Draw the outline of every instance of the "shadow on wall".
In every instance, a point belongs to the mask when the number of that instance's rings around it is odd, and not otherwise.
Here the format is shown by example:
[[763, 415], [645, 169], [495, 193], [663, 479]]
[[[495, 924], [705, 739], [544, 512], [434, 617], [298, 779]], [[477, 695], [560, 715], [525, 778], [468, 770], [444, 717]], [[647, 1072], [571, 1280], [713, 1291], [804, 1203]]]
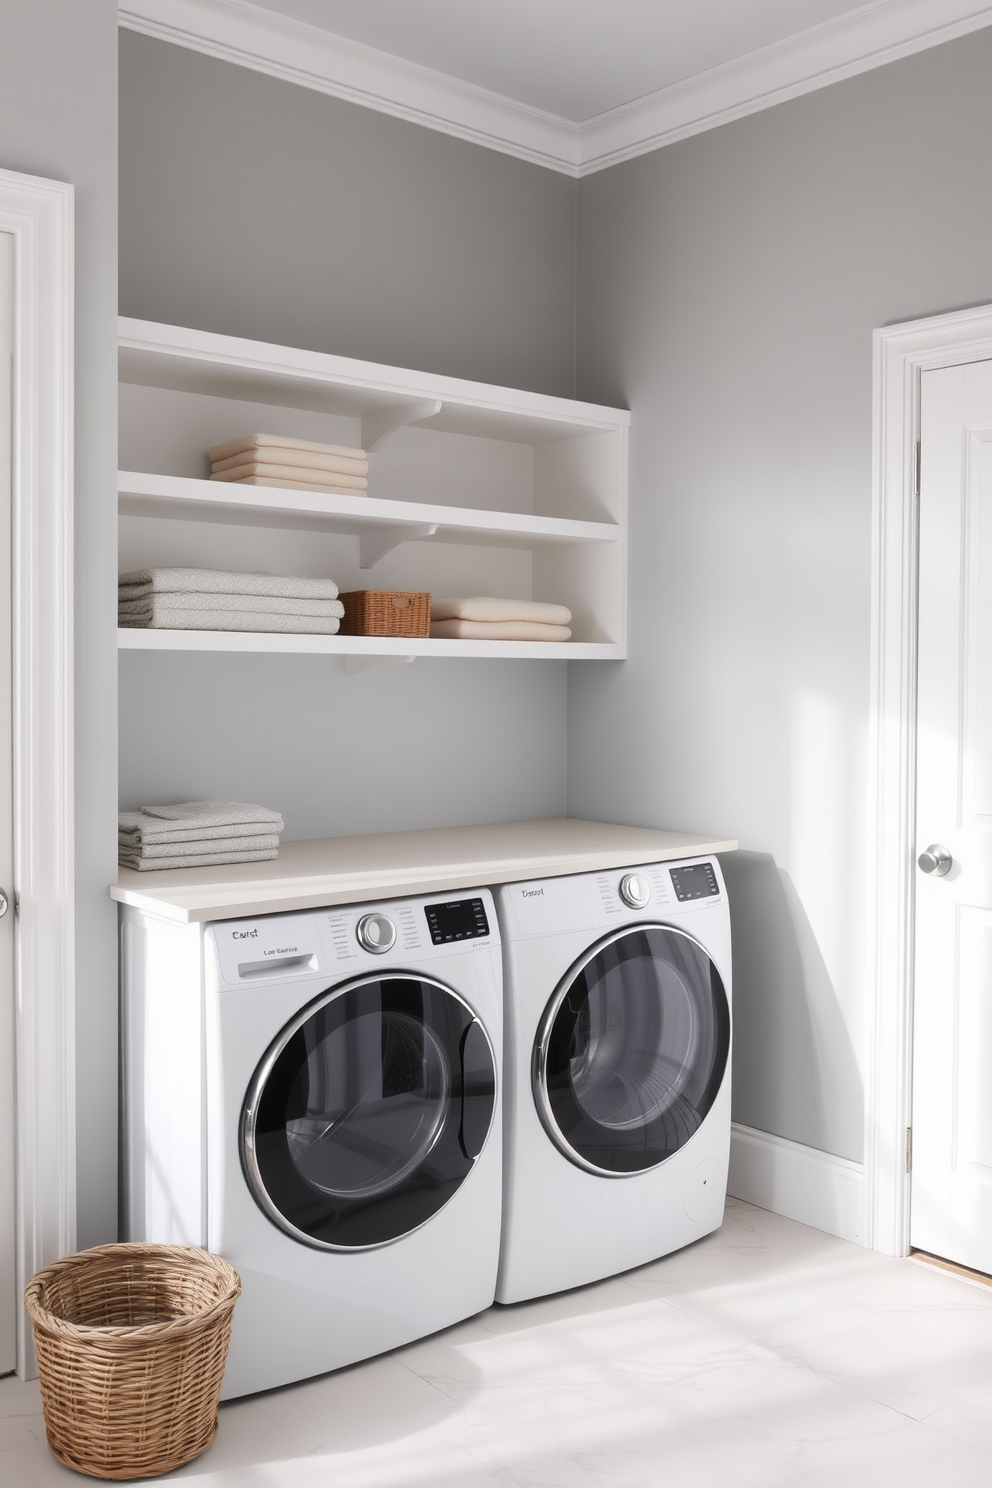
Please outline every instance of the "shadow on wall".
[[769, 854], [741, 851], [720, 856], [731, 905], [733, 948], [734, 1052], [733, 1059], [733, 1120], [744, 1125], [860, 1163], [863, 1155], [863, 1087], [857, 1060], [830, 975], [794, 884]]

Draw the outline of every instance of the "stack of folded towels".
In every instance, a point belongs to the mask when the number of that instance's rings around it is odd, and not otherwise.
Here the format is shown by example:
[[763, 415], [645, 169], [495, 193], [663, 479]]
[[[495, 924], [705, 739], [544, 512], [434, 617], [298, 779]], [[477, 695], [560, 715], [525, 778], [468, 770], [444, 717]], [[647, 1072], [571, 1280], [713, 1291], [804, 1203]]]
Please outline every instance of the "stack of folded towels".
[[455, 599], [432, 599], [430, 635], [435, 638], [541, 641], [566, 641], [570, 639], [571, 611], [564, 606], [540, 602], [502, 599], [493, 596]]
[[191, 568], [148, 568], [119, 575], [119, 626], [169, 629], [268, 632], [334, 635], [338, 632], [344, 611], [338, 596], [338, 588], [333, 580]]
[[224, 800], [199, 800], [164, 806], [142, 806], [139, 811], [119, 813], [119, 864], [141, 871], [267, 860], [276, 858], [284, 821], [279, 813], [260, 806]]
[[367, 490], [368, 461], [363, 450], [267, 434], [252, 434], [212, 447], [208, 452], [211, 462], [211, 480], [364, 496]]

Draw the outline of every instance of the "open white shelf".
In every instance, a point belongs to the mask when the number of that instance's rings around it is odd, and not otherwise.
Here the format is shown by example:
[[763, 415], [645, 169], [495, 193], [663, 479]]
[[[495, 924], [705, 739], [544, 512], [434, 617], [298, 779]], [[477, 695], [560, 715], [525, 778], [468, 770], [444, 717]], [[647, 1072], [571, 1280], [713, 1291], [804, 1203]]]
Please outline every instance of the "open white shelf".
[[484, 510], [329, 493], [315, 493], [122, 470], [118, 475], [119, 509], [122, 514], [178, 520], [195, 520], [308, 531], [324, 531], [359, 537], [362, 569], [368, 569], [400, 543], [434, 538], [439, 541], [531, 548], [543, 544], [618, 543], [621, 532], [617, 524]]
[[175, 630], [121, 627], [118, 631], [119, 649], [126, 650], [274, 653], [291, 652], [357, 658], [461, 657], [531, 659], [560, 659], [564, 653], [574, 660], [619, 659], [619, 648], [610, 643], [502, 641], [486, 641], [397, 637], [288, 634], [263, 632]]
[[[487, 593], [566, 604], [574, 616], [571, 642], [483, 642], [120, 629], [119, 647], [130, 650], [281, 652], [348, 656], [353, 671], [391, 657], [622, 659], [626, 654], [626, 505], [628, 412], [579, 402], [153, 323], [120, 321], [122, 462], [119, 478], [121, 568], [195, 565], [333, 577], [341, 587], [423, 590], [445, 596]], [[354, 496], [209, 481], [207, 447], [257, 430], [356, 446], [370, 450], [369, 494]]]

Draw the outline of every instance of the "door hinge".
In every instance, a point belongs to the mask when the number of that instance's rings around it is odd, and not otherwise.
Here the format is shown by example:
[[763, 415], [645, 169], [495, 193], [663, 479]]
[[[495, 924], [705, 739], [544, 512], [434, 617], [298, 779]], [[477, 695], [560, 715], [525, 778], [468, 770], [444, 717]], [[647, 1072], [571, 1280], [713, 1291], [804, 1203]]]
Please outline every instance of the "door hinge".
[[905, 1153], [905, 1170], [908, 1175], [911, 1172], [912, 1164], [912, 1127], [906, 1128]]
[[914, 495], [919, 498], [921, 486], [921, 442], [918, 440], [915, 445], [914, 460]]

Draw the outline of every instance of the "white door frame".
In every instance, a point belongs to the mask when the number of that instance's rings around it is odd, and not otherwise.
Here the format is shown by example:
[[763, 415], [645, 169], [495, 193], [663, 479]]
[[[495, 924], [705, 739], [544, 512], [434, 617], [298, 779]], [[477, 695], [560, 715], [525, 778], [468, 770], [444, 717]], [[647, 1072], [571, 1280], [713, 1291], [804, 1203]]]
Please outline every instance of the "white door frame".
[[911, 1124], [912, 990], [915, 844], [916, 644], [918, 596], [917, 534], [918, 516], [917, 481], [921, 374], [925, 370], [992, 358], [992, 305], [887, 327], [874, 332], [873, 403], [872, 593], [870, 751], [868, 1010], [865, 1123], [865, 1244], [895, 1256], [909, 1252], [909, 1180], [907, 1170], [907, 1130]]
[[[68, 184], [0, 170], [0, 231], [13, 234], [15, 330], [12, 424], [12, 622], [15, 948], [16, 1172], [17, 1285], [20, 1290], [36, 1269], [75, 1247], [74, 815], [73, 762], [73, 188]], [[26, 1319], [19, 1309], [18, 1373], [29, 1374], [34, 1359]]]

